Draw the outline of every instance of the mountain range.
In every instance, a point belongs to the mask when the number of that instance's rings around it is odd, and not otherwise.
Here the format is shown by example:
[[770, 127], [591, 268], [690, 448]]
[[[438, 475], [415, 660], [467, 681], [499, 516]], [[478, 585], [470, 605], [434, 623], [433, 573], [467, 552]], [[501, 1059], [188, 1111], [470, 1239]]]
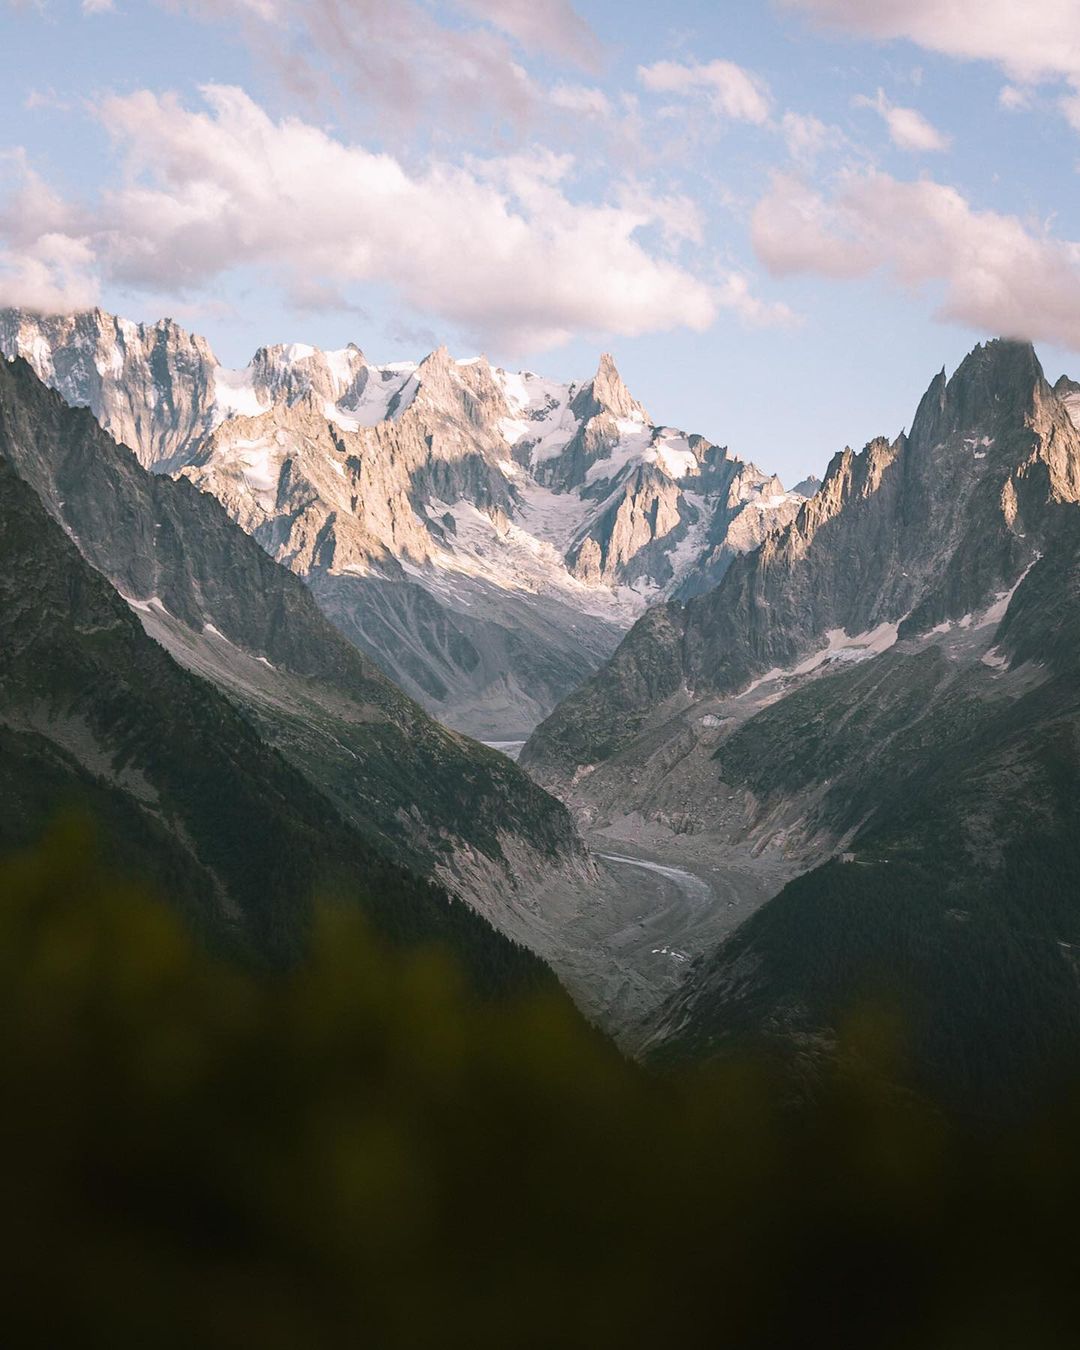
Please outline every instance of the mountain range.
[[[830, 1057], [845, 1017], [862, 1001], [901, 1009], [917, 1085], [964, 1110], [1004, 1113], [1073, 1055], [1080, 1027], [1080, 385], [1065, 376], [1051, 387], [1030, 344], [995, 340], [931, 381], [907, 432], [837, 453], [824, 475], [791, 491], [708, 441], [654, 425], [605, 356], [592, 380], [570, 386], [436, 351], [417, 365], [371, 366], [358, 349], [262, 348], [244, 371], [221, 368], [206, 343], [169, 322], [139, 327], [98, 312], [50, 319], [8, 311], [0, 320], [0, 474], [6, 595], [0, 685], [9, 847], [30, 837], [68, 796], [91, 806], [117, 851], [171, 892], [213, 944], [279, 964], [300, 949], [313, 892], [356, 893], [385, 930], [408, 942], [442, 933], [463, 951], [485, 988], [544, 979], [547, 961], [586, 1012], [632, 1050], [661, 1065], [765, 1043], [805, 1070]], [[519, 765], [461, 732], [504, 743], [526, 738]]]
[[[585, 1011], [614, 1034], [673, 988], [672, 971], [658, 972], [646, 941], [627, 953], [623, 934], [638, 888], [609, 871], [588, 851], [567, 810], [504, 755], [434, 721], [327, 619], [309, 587], [242, 529], [214, 496], [180, 476], [150, 473], [129, 448], [111, 439], [88, 409], [71, 407], [19, 357], [0, 363], [0, 457], [28, 522], [1, 541], [18, 586], [1, 618], [12, 663], [0, 672], [0, 725], [9, 731], [7, 847], [30, 843], [65, 803], [77, 804], [105, 823], [119, 861], [149, 875], [194, 917], [210, 941], [277, 962], [300, 950], [313, 896], [326, 891], [364, 896], [369, 909], [395, 916], [389, 930], [423, 934], [434, 913], [480, 935], [468, 952], [484, 968], [518, 961], [530, 979], [542, 968], [522, 947], [539, 954]], [[110, 612], [120, 606], [140, 640], [131, 667], [93, 634], [114, 622], [95, 615], [107, 597]], [[94, 616], [61, 604], [65, 571], [94, 578]], [[65, 546], [46, 561], [23, 553], [40, 535]], [[410, 895], [422, 896], [425, 919], [410, 920]], [[22, 583], [39, 575], [55, 580], [52, 593]], [[260, 928], [264, 910], [275, 914], [271, 933]], [[191, 744], [184, 739], [183, 717], [192, 720]]]
[[610, 655], [628, 627], [654, 601], [698, 593], [716, 583], [732, 559], [793, 517], [805, 497], [702, 437], [655, 425], [605, 355], [593, 379], [568, 384], [492, 366], [485, 358], [454, 360], [443, 347], [416, 364], [371, 365], [357, 346], [327, 352], [299, 344], [262, 347], [243, 370], [224, 368], [205, 341], [169, 321], [140, 325], [98, 311], [50, 317], [0, 310], [0, 352], [24, 358], [70, 405], [89, 407], [105, 429], [155, 474], [185, 478], [212, 495], [265, 550], [304, 579], [323, 611], [344, 635], [441, 721], [482, 739], [519, 740]]

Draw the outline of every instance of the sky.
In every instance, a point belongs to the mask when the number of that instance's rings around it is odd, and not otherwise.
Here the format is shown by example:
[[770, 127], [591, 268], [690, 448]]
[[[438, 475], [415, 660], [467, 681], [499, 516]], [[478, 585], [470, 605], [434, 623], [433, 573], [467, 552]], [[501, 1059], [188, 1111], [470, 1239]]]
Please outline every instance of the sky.
[[244, 365], [260, 344], [297, 340], [329, 348], [355, 341], [373, 361], [418, 359], [435, 346], [564, 379], [587, 379], [606, 349], [655, 421], [704, 435], [790, 482], [823, 468], [835, 450], [903, 429], [934, 373], [953, 369], [976, 342], [999, 334], [1034, 340], [1050, 377], [1080, 374], [1080, 7], [1076, 0], [676, 0], [661, 6], [638, 0], [0, 0], [0, 304], [60, 312], [97, 306], [142, 321], [169, 316], [206, 337], [225, 364]]

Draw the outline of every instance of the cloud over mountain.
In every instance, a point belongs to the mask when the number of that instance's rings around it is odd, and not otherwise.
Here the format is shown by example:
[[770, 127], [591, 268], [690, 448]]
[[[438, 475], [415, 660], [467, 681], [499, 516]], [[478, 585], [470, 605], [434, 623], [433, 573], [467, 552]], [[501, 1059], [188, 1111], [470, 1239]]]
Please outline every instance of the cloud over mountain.
[[882, 269], [905, 287], [936, 286], [943, 292], [937, 315], [975, 328], [1036, 340], [1050, 340], [1080, 350], [1080, 244], [1031, 229], [1019, 217], [975, 208], [956, 188], [928, 180], [905, 182], [879, 172], [847, 174], [830, 197], [795, 175], [778, 174], [752, 214], [753, 241], [759, 257], [775, 275], [812, 274], [837, 279], [860, 278]]
[[105, 191], [98, 207], [75, 210], [53, 196], [23, 161], [20, 193], [6, 217], [12, 255], [0, 284], [0, 302], [55, 307], [63, 297], [51, 291], [68, 278], [68, 306], [87, 302], [96, 264], [109, 278], [141, 289], [197, 290], [235, 266], [260, 267], [285, 286], [318, 282], [340, 290], [358, 282], [388, 284], [411, 309], [440, 317], [481, 342], [504, 350], [541, 349], [583, 332], [631, 335], [683, 326], [704, 330], [724, 305], [759, 323], [769, 311], [750, 294], [743, 279], [725, 275], [712, 285], [681, 264], [670, 250], [694, 231], [672, 229], [682, 204], [639, 192], [613, 201], [581, 201], [571, 193], [572, 158], [543, 151], [456, 163], [433, 160], [414, 170], [391, 155], [345, 142], [298, 118], [273, 119], [240, 89], [209, 86], [203, 110], [191, 110], [174, 96], [144, 92], [105, 99], [99, 114], [127, 162], [123, 183]]

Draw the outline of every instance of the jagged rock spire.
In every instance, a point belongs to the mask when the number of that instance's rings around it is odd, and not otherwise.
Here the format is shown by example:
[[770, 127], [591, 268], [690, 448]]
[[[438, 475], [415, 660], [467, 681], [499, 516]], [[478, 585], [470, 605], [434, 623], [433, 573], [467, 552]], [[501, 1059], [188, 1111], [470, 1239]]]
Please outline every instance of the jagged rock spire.
[[588, 419], [605, 411], [618, 418], [629, 420], [639, 420], [647, 423], [651, 420], [643, 406], [633, 398], [619, 373], [612, 356], [607, 352], [601, 356], [597, 373], [594, 379], [580, 389], [571, 406], [574, 415], [582, 419]]
[[943, 370], [935, 377], [921, 402], [912, 426], [911, 442], [920, 451], [928, 449], [948, 435], [958, 430], [978, 427], [987, 432], [1002, 421], [1014, 422], [1033, 408], [1039, 392], [1048, 388], [1033, 346], [1027, 342], [999, 339], [975, 346], [949, 380]]

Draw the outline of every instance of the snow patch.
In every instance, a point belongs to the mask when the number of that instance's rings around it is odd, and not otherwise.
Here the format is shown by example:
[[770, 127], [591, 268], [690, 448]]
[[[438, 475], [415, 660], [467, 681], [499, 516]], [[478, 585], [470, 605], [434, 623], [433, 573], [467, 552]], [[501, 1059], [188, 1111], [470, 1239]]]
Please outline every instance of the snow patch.
[[239, 456], [242, 476], [246, 484], [257, 493], [269, 493], [276, 489], [280, 473], [280, 467], [272, 447], [264, 442], [254, 445]]
[[218, 366], [214, 373], [214, 419], [216, 424], [235, 416], [255, 417], [261, 415], [269, 405], [261, 400], [254, 386], [251, 366], [238, 371]]
[[411, 402], [419, 385], [415, 375], [417, 368], [416, 363], [395, 363], [386, 365], [368, 367], [368, 378], [359, 397], [339, 408], [354, 425], [351, 429], [375, 426], [389, 417], [389, 408], [396, 398], [395, 417], [403, 412]]
[[894, 646], [898, 639], [898, 622], [885, 622], [872, 629], [850, 638], [843, 629], [827, 630], [826, 635], [828, 645], [794, 668], [793, 675], [807, 674], [824, 664], [833, 662], [848, 663], [859, 662], [880, 654]]
[[323, 406], [323, 413], [327, 420], [345, 431], [352, 432], [359, 430], [361, 423], [357, 418], [345, 415], [333, 402], [326, 400]]
[[493, 379], [502, 393], [511, 415], [498, 422], [499, 432], [511, 447], [526, 443], [532, 446], [531, 461], [534, 465], [559, 455], [579, 429], [580, 424], [568, 408], [576, 387], [540, 377], [531, 372], [509, 372], [501, 368], [492, 370]]
[[124, 355], [116, 343], [110, 345], [105, 356], [98, 354], [94, 363], [98, 374], [104, 378], [119, 380], [123, 377], [124, 369]]
[[[620, 439], [607, 457], [595, 461], [586, 472], [585, 483], [588, 487], [594, 483], [616, 479], [629, 465], [646, 461], [651, 435], [650, 430], [635, 423], [619, 420]], [[649, 458], [653, 463], [656, 459], [655, 450]]]
[[323, 353], [328, 371], [339, 395], [351, 385], [356, 376], [357, 370], [365, 364], [362, 354], [354, 346]]
[[1035, 557], [1010, 589], [997, 593], [995, 600], [984, 612], [980, 620], [974, 627], [982, 627], [999, 624], [1003, 620], [1014, 595], [1042, 555], [1037, 551]]
[[898, 640], [899, 622], [884, 622], [875, 628], [851, 637], [842, 628], [829, 630], [825, 634], [827, 645], [815, 652], [798, 664], [789, 668], [774, 668], [751, 683], [738, 697], [745, 697], [764, 685], [780, 679], [796, 678], [809, 674], [827, 664], [851, 664], [870, 659], [890, 649]]
[[655, 447], [655, 459], [660, 468], [671, 478], [677, 480], [699, 475], [700, 469], [697, 458], [690, 449], [688, 438], [682, 435], [667, 435], [657, 440]]
[[156, 612], [168, 616], [169, 612], [159, 597], [153, 596], [143, 600], [128, 596], [122, 592], [118, 592], [123, 600], [133, 609], [142, 612]]

